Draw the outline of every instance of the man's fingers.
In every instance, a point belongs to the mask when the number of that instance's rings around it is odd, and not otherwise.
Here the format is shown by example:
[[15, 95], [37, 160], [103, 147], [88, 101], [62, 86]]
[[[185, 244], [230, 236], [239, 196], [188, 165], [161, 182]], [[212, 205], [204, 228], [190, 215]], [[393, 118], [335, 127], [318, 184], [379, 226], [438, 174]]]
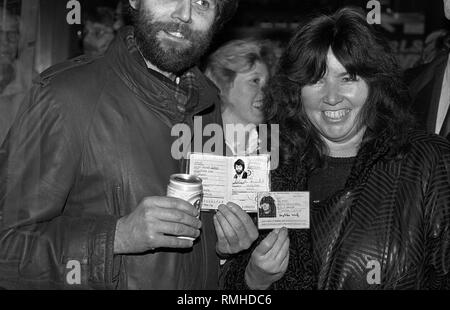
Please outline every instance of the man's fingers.
[[160, 222], [158, 226], [158, 231], [161, 233], [176, 236], [180, 236], [197, 238], [200, 234], [200, 230], [199, 229], [195, 229], [189, 226], [182, 224], [167, 222]]
[[189, 248], [193, 247], [193, 241], [191, 240], [180, 239], [180, 238], [169, 236], [160, 235], [159, 237], [158, 235], [158, 243], [156, 247], [159, 248]]
[[276, 230], [274, 230], [261, 242], [255, 250], [259, 255], [266, 255], [272, 248], [276, 241], [278, 237], [278, 231]]
[[154, 209], [154, 216], [160, 220], [166, 222], [170, 222], [183, 224], [197, 229], [201, 228], [201, 222], [198, 218], [177, 209], [170, 209], [158, 207]]
[[198, 212], [196, 208], [191, 204], [183, 200], [178, 198], [166, 197], [151, 197], [143, 199], [143, 203], [148, 207], [150, 207], [154, 206], [162, 208], [173, 209], [177, 209], [186, 213], [192, 216], [196, 217], [198, 216]]
[[253, 222], [250, 216], [239, 206], [231, 202], [230, 202], [226, 204], [228, 205], [230, 211], [234, 213], [240, 220], [243, 223], [246, 230], [248, 234], [252, 240], [256, 240], [257, 239], [259, 234], [256, 226]]

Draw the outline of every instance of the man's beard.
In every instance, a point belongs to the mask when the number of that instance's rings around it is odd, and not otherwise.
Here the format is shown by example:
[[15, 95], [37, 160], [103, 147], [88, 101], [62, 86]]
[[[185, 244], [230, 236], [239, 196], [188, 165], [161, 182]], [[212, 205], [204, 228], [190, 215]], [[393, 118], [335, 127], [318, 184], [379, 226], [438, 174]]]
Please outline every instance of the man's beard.
[[[140, 7], [134, 15], [133, 22], [135, 30], [135, 37], [137, 45], [143, 56], [151, 63], [161, 70], [169, 73], [180, 74], [197, 64], [200, 59], [207, 51], [211, 42], [214, 31], [212, 26], [208, 32], [192, 31], [187, 23], [164, 22], [155, 22], [151, 12], [146, 12]], [[165, 47], [162, 46], [163, 43], [158, 38], [158, 34], [165, 32], [178, 32], [182, 34], [189, 45], [185, 47], [183, 43], [171, 42], [167, 39], [170, 44]]]

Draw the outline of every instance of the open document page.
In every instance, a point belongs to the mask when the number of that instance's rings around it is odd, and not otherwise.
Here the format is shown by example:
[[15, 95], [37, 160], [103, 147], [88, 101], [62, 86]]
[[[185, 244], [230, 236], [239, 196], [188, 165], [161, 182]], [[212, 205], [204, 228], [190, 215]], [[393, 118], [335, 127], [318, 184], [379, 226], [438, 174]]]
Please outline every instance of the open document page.
[[220, 204], [225, 204], [232, 201], [248, 212], [257, 212], [257, 192], [266, 192], [270, 190], [270, 155], [244, 156], [227, 157], [208, 154], [196, 153], [189, 154], [189, 173], [200, 177], [203, 181], [204, 196], [202, 210], [216, 210]]

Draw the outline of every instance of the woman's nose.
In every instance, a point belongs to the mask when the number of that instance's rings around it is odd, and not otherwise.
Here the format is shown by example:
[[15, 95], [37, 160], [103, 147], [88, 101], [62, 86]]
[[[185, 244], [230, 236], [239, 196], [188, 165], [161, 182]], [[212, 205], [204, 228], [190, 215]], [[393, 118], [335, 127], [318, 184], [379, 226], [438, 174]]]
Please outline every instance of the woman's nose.
[[182, 22], [186, 23], [190, 23], [191, 21], [191, 8], [192, 10], [191, 4], [191, 0], [179, 0], [174, 12], [172, 14], [172, 18], [177, 19]]
[[341, 102], [342, 102], [343, 99], [339, 85], [335, 83], [326, 83], [325, 87], [325, 91], [323, 99], [324, 103], [334, 106]]

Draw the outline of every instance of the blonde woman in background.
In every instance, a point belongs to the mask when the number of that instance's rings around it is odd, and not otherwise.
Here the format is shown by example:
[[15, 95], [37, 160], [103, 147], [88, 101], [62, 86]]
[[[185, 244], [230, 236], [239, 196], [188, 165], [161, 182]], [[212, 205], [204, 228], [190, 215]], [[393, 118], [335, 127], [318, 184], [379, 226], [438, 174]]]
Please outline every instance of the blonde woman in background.
[[[258, 147], [259, 143], [257, 126], [265, 121], [262, 110], [263, 96], [263, 89], [270, 77], [271, 66], [275, 61], [275, 55], [266, 41], [248, 40], [234, 40], [227, 43], [214, 52], [208, 59], [205, 73], [216, 85], [220, 91], [222, 102], [221, 110], [227, 148], [227, 155], [246, 155], [258, 153]], [[230, 125], [238, 125], [242, 125], [242, 127], [230, 127]], [[240, 132], [240, 128], [245, 131]], [[245, 142], [241, 137], [245, 137]]]

